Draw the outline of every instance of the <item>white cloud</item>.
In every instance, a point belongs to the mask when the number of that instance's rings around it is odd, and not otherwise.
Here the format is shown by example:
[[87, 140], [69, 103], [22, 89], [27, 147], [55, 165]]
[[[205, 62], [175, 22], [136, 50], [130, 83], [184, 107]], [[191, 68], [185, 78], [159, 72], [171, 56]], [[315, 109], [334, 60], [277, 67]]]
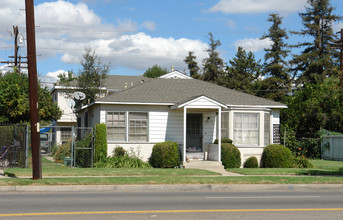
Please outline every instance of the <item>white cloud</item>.
[[[143, 21], [140, 26], [134, 21], [129, 19], [123, 20], [117, 20], [115, 24], [105, 23], [94, 11], [90, 10], [86, 4], [82, 2], [75, 3], [61, 0], [53, 2], [47, 2], [40, 4], [35, 7], [36, 27], [36, 36], [37, 54], [42, 54], [37, 58], [41, 60], [53, 57], [61, 57], [61, 61], [67, 63], [79, 63], [85, 48], [89, 47], [97, 52], [96, 53], [103, 61], [111, 63], [113, 67], [118, 66], [122, 66], [133, 69], [144, 70], [156, 64], [165, 67], [169, 67], [173, 64], [176, 69], [182, 70], [187, 68], [183, 60], [187, 55], [189, 51], [193, 51], [198, 58], [199, 62], [207, 55], [205, 52], [207, 45], [199, 40], [166, 38], [155, 38], [143, 33], [137, 33], [141, 27], [150, 30], [155, 30], [155, 23], [151, 21]], [[22, 0], [3, 0], [0, 10], [0, 26], [4, 26], [11, 30], [14, 23], [19, 25], [19, 31], [24, 33], [25, 29], [25, 11], [18, 10], [25, 7]], [[12, 42], [11, 36], [10, 38], [8, 31], [0, 30], [0, 41], [4, 40]]]
[[288, 1], [282, 0], [219, 0], [213, 7], [208, 10], [211, 12], [236, 13], [259, 13], [276, 11], [280, 12], [284, 12], [288, 13], [297, 11], [303, 8], [306, 4], [307, 0], [286, 0]]
[[150, 21], [146, 21], [140, 26], [147, 29], [153, 31], [155, 30], [155, 23]]
[[242, 47], [243, 49], [247, 51], [256, 52], [262, 50], [266, 48], [270, 48], [272, 41], [268, 38], [261, 40], [258, 38], [244, 38], [246, 39], [239, 40], [234, 43], [234, 46], [238, 47]]
[[232, 29], [236, 28], [236, 22], [235, 21], [230, 19], [230, 21], [229, 19], [226, 23], [229, 28]]
[[58, 70], [53, 72], [48, 72], [45, 76], [41, 76], [39, 77], [41, 84], [42, 87], [45, 87], [52, 88], [54, 83], [56, 83], [59, 79], [58, 75], [61, 74], [66, 73], [67, 75], [67, 71], [62, 70]]
[[339, 23], [333, 24], [333, 29], [334, 33], [341, 31], [342, 28], [343, 30], [343, 23], [341, 22]]

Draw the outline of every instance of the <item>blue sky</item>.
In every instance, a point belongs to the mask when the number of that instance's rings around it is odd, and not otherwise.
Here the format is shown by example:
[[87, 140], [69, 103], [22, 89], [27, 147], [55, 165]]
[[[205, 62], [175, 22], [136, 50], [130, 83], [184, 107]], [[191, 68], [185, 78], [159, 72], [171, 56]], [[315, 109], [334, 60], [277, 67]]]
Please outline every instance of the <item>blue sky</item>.
[[[199, 66], [207, 55], [205, 51], [208, 44], [208, 33], [212, 32], [215, 38], [220, 40], [222, 44], [219, 48], [222, 58], [227, 62], [235, 55], [238, 46], [254, 52], [257, 58], [263, 60], [264, 49], [270, 45], [269, 39], [262, 41], [258, 39], [267, 31], [271, 24], [267, 20], [269, 13], [279, 13], [283, 18], [283, 27], [289, 30], [299, 31], [302, 27], [298, 13], [304, 11], [307, 0], [178, 0], [82, 0], [57, 1], [35, 0], [36, 31], [38, 62], [37, 66], [39, 75], [43, 77], [43, 81], [56, 81], [56, 75], [62, 71], [73, 70], [76, 74], [80, 68], [80, 61], [85, 47], [91, 47], [101, 59], [112, 66], [111, 74], [136, 75], [143, 74], [146, 69], [156, 64], [168, 69], [172, 66], [181, 71], [188, 70], [183, 60], [191, 50], [195, 52]], [[25, 37], [25, 4], [25, 0], [2, 0], [0, 11], [0, 61], [7, 60], [7, 57], [14, 54], [13, 43], [13, 38], [10, 33], [13, 25], [18, 25], [20, 33]], [[334, 14], [343, 15], [343, 0], [332, 0], [331, 3], [336, 9]], [[289, 39], [287, 43], [291, 44], [303, 40], [289, 34]], [[343, 26], [342, 22], [333, 25], [335, 31], [340, 30]], [[25, 40], [20, 50], [22, 56], [26, 55]], [[2, 65], [0, 69], [6, 69]]]

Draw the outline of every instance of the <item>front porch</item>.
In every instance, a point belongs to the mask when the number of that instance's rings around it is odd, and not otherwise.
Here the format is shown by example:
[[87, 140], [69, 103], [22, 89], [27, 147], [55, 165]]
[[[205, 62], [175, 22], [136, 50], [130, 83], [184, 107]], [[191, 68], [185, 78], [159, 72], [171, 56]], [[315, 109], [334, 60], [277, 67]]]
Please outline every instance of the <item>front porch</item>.
[[[210, 161], [216, 161], [221, 164], [221, 141], [221, 109], [226, 107], [226, 106], [211, 99], [204, 96], [200, 96], [176, 106], [172, 106], [171, 109], [178, 111], [183, 110], [183, 144], [179, 143], [179, 148], [181, 153], [183, 165], [191, 160]], [[218, 144], [212, 144], [216, 138], [218, 140]]]

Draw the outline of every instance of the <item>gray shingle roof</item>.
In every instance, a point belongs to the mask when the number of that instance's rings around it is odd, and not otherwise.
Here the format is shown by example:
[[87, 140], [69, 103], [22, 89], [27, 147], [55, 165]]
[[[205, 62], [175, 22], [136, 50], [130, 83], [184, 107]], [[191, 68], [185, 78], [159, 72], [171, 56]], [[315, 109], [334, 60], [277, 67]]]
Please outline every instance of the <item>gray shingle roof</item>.
[[182, 103], [186, 100], [190, 100], [194, 97], [197, 97], [203, 95], [227, 106], [240, 106], [244, 105], [249, 106], [266, 106], [270, 107], [277, 106], [286, 107], [286, 105], [240, 92], [200, 80], [192, 79], [165, 79], [157, 78], [115, 94], [96, 100], [99, 102], [110, 102], [155, 103], [169, 103], [178, 104]]
[[[145, 82], [151, 79], [143, 76], [137, 76], [117, 75], [107, 75], [102, 86], [108, 88], [106, 89], [118, 90], [122, 90], [124, 89], [124, 85], [125, 83], [127, 84], [127, 88], [131, 88], [131, 84], [135, 86], [136, 85], [140, 84], [140, 83], [143, 79]], [[61, 84], [61, 86], [73, 87], [77, 87], [77, 80], [73, 80], [73, 81]]]

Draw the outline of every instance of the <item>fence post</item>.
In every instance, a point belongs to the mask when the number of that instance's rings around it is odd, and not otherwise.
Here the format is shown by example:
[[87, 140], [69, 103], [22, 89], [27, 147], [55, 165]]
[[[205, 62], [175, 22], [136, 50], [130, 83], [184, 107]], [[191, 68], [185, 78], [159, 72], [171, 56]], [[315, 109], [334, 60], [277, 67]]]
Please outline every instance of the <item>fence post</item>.
[[72, 124], [72, 132], [71, 130], [72, 134], [72, 138], [71, 142], [72, 140], [71, 145], [71, 166], [70, 164], [71, 168], [73, 167], [74, 159], [74, 127]]

